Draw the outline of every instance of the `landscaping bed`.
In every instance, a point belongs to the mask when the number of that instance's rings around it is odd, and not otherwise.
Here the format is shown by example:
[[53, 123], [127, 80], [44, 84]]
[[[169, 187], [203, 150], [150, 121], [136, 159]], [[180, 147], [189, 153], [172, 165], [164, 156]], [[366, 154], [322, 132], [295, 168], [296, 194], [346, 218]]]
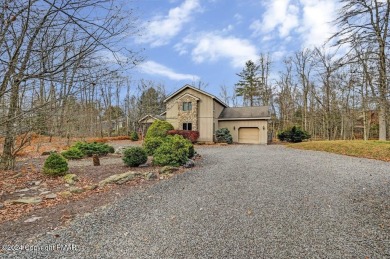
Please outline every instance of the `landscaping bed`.
[[[6, 243], [31, 240], [40, 235], [63, 226], [77, 215], [81, 215], [100, 208], [136, 189], [145, 187], [156, 182], [184, 172], [186, 168], [180, 167], [176, 168], [158, 167], [151, 165], [151, 156], [143, 167], [125, 167], [120, 154], [110, 154], [100, 158], [100, 166], [94, 166], [91, 157], [78, 160], [69, 160], [69, 173], [77, 176], [75, 181], [67, 183], [64, 177], [52, 177], [42, 174], [42, 167], [47, 156], [27, 157], [18, 161], [16, 170], [0, 173], [0, 230], [1, 234], [0, 243]], [[115, 183], [102, 183], [106, 178], [122, 174], [126, 177]], [[123, 146], [135, 145], [128, 141], [118, 141], [111, 143], [116, 149]]]

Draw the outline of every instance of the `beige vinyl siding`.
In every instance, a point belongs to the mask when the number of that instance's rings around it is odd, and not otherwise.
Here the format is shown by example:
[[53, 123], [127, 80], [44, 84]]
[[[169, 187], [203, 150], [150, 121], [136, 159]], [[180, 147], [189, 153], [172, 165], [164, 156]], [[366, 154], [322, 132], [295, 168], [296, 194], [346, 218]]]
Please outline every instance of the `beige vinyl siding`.
[[[258, 144], [267, 144], [267, 120], [241, 120], [243, 121], [237, 120], [233, 120], [229, 121], [219, 121], [218, 128], [228, 128], [233, 138], [233, 142], [239, 143], [239, 138], [238, 134], [240, 128], [252, 128], [254, 127], [259, 129], [259, 137]], [[265, 129], [262, 128], [264, 127]]]
[[187, 93], [199, 98], [198, 105], [198, 129], [200, 137], [199, 137], [198, 141], [213, 141], [213, 135], [212, 131], [214, 119], [213, 121], [213, 102], [214, 100], [210, 97], [192, 89], [186, 89], [181, 92], [174, 97], [169, 100], [166, 104], [167, 109], [166, 112], [166, 120], [172, 124], [175, 129], [179, 129], [181, 125], [178, 125], [178, 106], [176, 102], [178, 98]]

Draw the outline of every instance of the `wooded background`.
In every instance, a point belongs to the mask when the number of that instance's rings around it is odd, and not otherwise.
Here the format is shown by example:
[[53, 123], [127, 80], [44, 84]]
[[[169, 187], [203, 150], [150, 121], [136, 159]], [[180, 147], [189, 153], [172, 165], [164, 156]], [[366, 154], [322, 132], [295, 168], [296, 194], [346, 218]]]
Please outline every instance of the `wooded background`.
[[[36, 0], [2, 0], [0, 8], [0, 131], [3, 142], [3, 152], [0, 158], [0, 169], [13, 168], [16, 154], [28, 143], [32, 133], [53, 136], [71, 137], [124, 135], [139, 129], [138, 120], [147, 114], [157, 115], [164, 111], [165, 85], [148, 80], [132, 81], [127, 72], [142, 61], [140, 50], [125, 49], [120, 43], [125, 37], [136, 37], [143, 32], [134, 10], [113, 0], [56, 1]], [[207, 91], [212, 87], [220, 87], [219, 97], [230, 106], [251, 105], [270, 105], [272, 114], [270, 129], [274, 133], [296, 125], [309, 132], [313, 139], [386, 139], [389, 134], [388, 124], [389, 94], [388, 88], [389, 50], [388, 29], [390, 1], [341, 0], [342, 7], [334, 24], [339, 30], [322, 48], [303, 49], [284, 59], [282, 68], [276, 67], [272, 60], [272, 53], [260, 53], [258, 60], [248, 61], [241, 72], [237, 74], [237, 84], [233, 86], [210, 86], [204, 82], [192, 82], [195, 86]]]

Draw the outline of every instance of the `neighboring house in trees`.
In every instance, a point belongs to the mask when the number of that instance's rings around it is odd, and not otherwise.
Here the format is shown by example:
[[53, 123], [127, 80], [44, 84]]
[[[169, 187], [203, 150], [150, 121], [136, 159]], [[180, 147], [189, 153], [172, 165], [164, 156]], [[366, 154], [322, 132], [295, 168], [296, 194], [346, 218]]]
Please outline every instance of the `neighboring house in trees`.
[[228, 128], [233, 138], [233, 142], [240, 143], [267, 144], [267, 136], [268, 120], [271, 118], [268, 106], [230, 108], [223, 102], [213, 95], [189, 85], [186, 85], [181, 88], [166, 98], [164, 102], [166, 105], [165, 119], [173, 125], [175, 129], [182, 130], [190, 130], [199, 131], [199, 137], [198, 141], [207, 142], [211, 142], [215, 141], [215, 131], [220, 128]]

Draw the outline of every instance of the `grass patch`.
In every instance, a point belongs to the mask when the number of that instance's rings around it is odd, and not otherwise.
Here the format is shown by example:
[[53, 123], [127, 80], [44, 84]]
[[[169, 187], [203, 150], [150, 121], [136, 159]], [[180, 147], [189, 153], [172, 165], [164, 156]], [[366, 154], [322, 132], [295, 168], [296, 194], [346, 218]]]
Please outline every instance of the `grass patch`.
[[293, 144], [289, 144], [286, 146], [293, 148], [308, 150], [323, 151], [339, 154], [357, 157], [375, 159], [390, 162], [390, 141], [370, 141], [356, 140], [350, 141], [338, 140], [336, 141], [315, 141], [305, 142]]

